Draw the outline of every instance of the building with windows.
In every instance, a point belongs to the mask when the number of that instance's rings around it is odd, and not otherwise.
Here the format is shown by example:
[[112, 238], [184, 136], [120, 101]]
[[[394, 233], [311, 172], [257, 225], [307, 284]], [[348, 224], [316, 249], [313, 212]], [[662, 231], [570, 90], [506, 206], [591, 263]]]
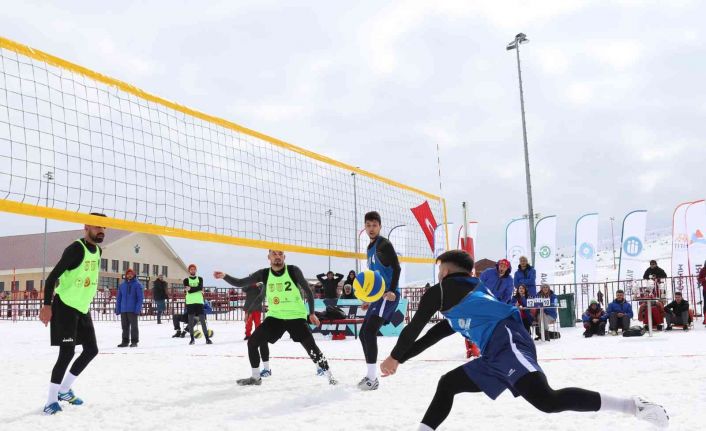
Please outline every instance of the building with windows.
[[[151, 288], [151, 283], [159, 274], [163, 274], [170, 287], [182, 286], [182, 281], [188, 274], [186, 265], [167, 242], [160, 236], [114, 229], [108, 229], [101, 247], [103, 251], [100, 271], [99, 288], [116, 288], [128, 268], [132, 268], [147, 287]], [[36, 234], [0, 237], [0, 292], [36, 292], [42, 290], [44, 281], [42, 277], [44, 233]], [[47, 233], [46, 277], [59, 260], [64, 250], [71, 242], [84, 236], [83, 230]]]

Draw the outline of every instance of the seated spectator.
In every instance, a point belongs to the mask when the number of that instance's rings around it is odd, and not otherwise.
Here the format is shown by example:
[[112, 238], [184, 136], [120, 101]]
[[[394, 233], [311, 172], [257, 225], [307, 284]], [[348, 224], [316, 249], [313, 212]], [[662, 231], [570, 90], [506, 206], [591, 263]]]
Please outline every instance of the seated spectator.
[[531, 335], [531, 327], [533, 320], [532, 313], [531, 315], [530, 310], [526, 310], [527, 304], [528, 292], [526, 287], [524, 284], [520, 284], [517, 289], [517, 291], [513, 299], [514, 300], [514, 304], [520, 311], [520, 313], [524, 326]]
[[517, 289], [520, 285], [524, 285], [528, 293], [527, 296], [534, 297], [536, 294], [536, 270], [530, 265], [529, 265], [527, 257], [521, 256], [519, 260], [519, 265], [514, 275], [514, 285]]
[[356, 299], [355, 295], [354, 294], [353, 289], [351, 284], [344, 284], [342, 293], [339, 299]]
[[324, 297], [324, 299], [338, 299], [338, 286], [339, 282], [343, 279], [343, 275], [339, 273], [334, 274], [332, 271], [328, 271], [324, 277], [324, 273], [319, 274], [316, 276], [322, 286]]
[[350, 270], [346, 278], [343, 283], [344, 287], [347, 284], [351, 286], [353, 286], [354, 281], [356, 276], [356, 272], [354, 270]]
[[511, 267], [510, 262], [506, 259], [500, 259], [494, 268], [488, 268], [481, 273], [480, 280], [491, 292], [499, 301], [508, 304], [512, 303], [512, 294], [514, 289], [513, 280], [511, 276]]
[[672, 325], [682, 325], [684, 331], [688, 331], [690, 322], [689, 309], [689, 303], [682, 298], [682, 293], [678, 291], [674, 293], [674, 300], [664, 308], [667, 325], [666, 331], [672, 330]]
[[633, 317], [632, 305], [628, 302], [625, 299], [623, 290], [617, 290], [615, 300], [609, 304], [606, 311], [608, 315], [609, 327], [610, 334], [614, 336], [618, 334], [618, 329], [624, 331], [630, 328], [630, 321]]
[[[663, 322], [665, 314], [664, 307], [661, 301], [656, 301], [649, 304], [651, 309], [652, 319], [652, 329], [660, 331], [663, 329]], [[640, 302], [638, 313], [638, 318], [643, 324], [645, 329], [648, 330], [649, 321], [649, 317], [647, 311], [648, 301]]]
[[[550, 331], [547, 329], [556, 322], [558, 313], [556, 308], [548, 308], [543, 313], [543, 320], [542, 324], [545, 332], [545, 340], [549, 340], [555, 338], [560, 338], [560, 334], [558, 332]], [[540, 290], [537, 296], [539, 298], [550, 298], [550, 305], [554, 307], [558, 305], [558, 301], [556, 296], [547, 283], [541, 285]], [[534, 318], [537, 319], [542, 313], [539, 313], [539, 310], [534, 310]], [[537, 332], [537, 336], [534, 340], [538, 340], [541, 338], [539, 334], [540, 329], [538, 325]], [[535, 306], [543, 308], [545, 305], [539, 304]]]
[[583, 334], [586, 339], [595, 335], [601, 336], [605, 335], [605, 327], [607, 318], [607, 314], [600, 305], [596, 299], [592, 299], [588, 308], [582, 315], [582, 319], [585, 330]]

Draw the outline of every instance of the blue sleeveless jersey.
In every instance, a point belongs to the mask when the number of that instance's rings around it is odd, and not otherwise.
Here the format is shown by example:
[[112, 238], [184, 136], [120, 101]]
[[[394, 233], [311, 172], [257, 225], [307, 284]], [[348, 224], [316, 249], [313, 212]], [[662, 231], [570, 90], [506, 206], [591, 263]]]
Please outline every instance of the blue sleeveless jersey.
[[[379, 272], [382, 277], [385, 281], [386, 287], [386, 291], [390, 291], [390, 287], [392, 282], [393, 272], [393, 268], [388, 266], [383, 265], [379, 260], [377, 256], [377, 247], [381, 237], [377, 237], [371, 248], [370, 246], [367, 251], [367, 261], [368, 269], [370, 270]], [[399, 286], [394, 292], [399, 293]]]
[[474, 290], [469, 293], [460, 302], [450, 309], [441, 312], [449, 322], [452, 329], [479, 346], [482, 353], [491, 339], [494, 330], [499, 322], [510, 317], [522, 323], [518, 308], [501, 302], [475, 277], [469, 277], [462, 280], [475, 286]]

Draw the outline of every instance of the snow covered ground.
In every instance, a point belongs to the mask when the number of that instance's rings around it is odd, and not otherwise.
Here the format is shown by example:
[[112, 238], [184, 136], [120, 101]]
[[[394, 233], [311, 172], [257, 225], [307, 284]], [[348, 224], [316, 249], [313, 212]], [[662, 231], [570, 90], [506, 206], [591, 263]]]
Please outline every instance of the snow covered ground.
[[[119, 322], [96, 322], [100, 354], [74, 384], [75, 392], [87, 402], [81, 407], [66, 406], [64, 412], [52, 417], [42, 416], [50, 372], [59, 349], [48, 346], [48, 329], [38, 322], [0, 322], [0, 359], [0, 383], [4, 393], [0, 405], [0, 430], [68, 429], [73, 430], [145, 430], [150, 429], [253, 430], [415, 430], [434, 392], [439, 376], [465, 362], [461, 337], [451, 336], [416, 359], [401, 366], [396, 376], [383, 380], [379, 391], [364, 393], [354, 387], [365, 370], [360, 344], [351, 338], [344, 341], [318, 340], [340, 384], [332, 388], [316, 372], [300, 346], [285, 338], [271, 347], [273, 374], [259, 387], [237, 387], [234, 379], [250, 375], [242, 323], [212, 322], [215, 344], [188, 346], [188, 339], [172, 339], [172, 326], [141, 321], [141, 343], [137, 349], [117, 349], [120, 333]], [[706, 421], [706, 389], [706, 330], [699, 319], [694, 331], [656, 334], [653, 338], [596, 337], [583, 340], [580, 329], [563, 329], [561, 339], [537, 345], [541, 364], [554, 387], [579, 386], [623, 396], [638, 394], [663, 404], [672, 418], [672, 430], [700, 430]], [[441, 430], [491, 429], [590, 430], [644, 430], [650, 427], [633, 418], [615, 414], [585, 413], [544, 414], [506, 392], [495, 402], [478, 393], [458, 395], [451, 415]], [[381, 360], [388, 354], [397, 338], [379, 338]]]

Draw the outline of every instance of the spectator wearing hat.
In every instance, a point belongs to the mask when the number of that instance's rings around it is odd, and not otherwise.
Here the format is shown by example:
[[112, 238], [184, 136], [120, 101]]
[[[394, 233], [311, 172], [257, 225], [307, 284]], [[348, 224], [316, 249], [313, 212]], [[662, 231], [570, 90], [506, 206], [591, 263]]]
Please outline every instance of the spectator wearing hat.
[[595, 335], [601, 336], [605, 335], [605, 325], [606, 327], [607, 314], [596, 299], [592, 299], [588, 308], [582, 315], [582, 319], [585, 330], [583, 334], [586, 339]]
[[343, 279], [343, 275], [339, 273], [334, 274], [331, 270], [326, 273], [321, 273], [316, 276], [320, 283], [321, 283], [324, 295], [324, 299], [338, 299], [338, 286], [339, 282]]
[[142, 284], [136, 279], [134, 270], [128, 268], [125, 274], [125, 278], [119, 286], [117, 295], [115, 313], [121, 316], [122, 334], [122, 342], [116, 347], [137, 347], [139, 339], [138, 317], [141, 311], [144, 296]]
[[521, 285], [525, 286], [529, 297], [534, 297], [536, 294], [536, 270], [528, 262], [527, 257], [521, 256], [519, 260], [519, 265], [514, 275], [514, 287], [517, 288]]
[[618, 328], [624, 331], [630, 328], [630, 321], [633, 317], [632, 305], [628, 302], [625, 299], [623, 290], [617, 290], [615, 300], [608, 305], [606, 312], [608, 313], [609, 329], [611, 335], [617, 335]]
[[497, 262], [494, 268], [488, 268], [481, 273], [480, 280], [491, 292], [499, 301], [508, 304], [512, 303], [512, 296], [514, 288], [513, 280], [511, 276], [511, 263], [506, 259], [502, 259]]
[[167, 290], [167, 284], [162, 274], [160, 274], [154, 282], [153, 287], [153, 298], [157, 311], [157, 324], [161, 324], [161, 317], [166, 309], [166, 302], [169, 298]]
[[674, 295], [674, 300], [666, 306], [664, 308], [666, 315], [667, 331], [671, 331], [673, 325], [682, 325], [685, 332], [689, 330], [690, 317], [689, 314], [689, 305], [688, 301], [684, 300], [681, 292], [677, 291]]
[[343, 288], [342, 293], [339, 299], [356, 299], [353, 289], [351, 284], [344, 284]]

